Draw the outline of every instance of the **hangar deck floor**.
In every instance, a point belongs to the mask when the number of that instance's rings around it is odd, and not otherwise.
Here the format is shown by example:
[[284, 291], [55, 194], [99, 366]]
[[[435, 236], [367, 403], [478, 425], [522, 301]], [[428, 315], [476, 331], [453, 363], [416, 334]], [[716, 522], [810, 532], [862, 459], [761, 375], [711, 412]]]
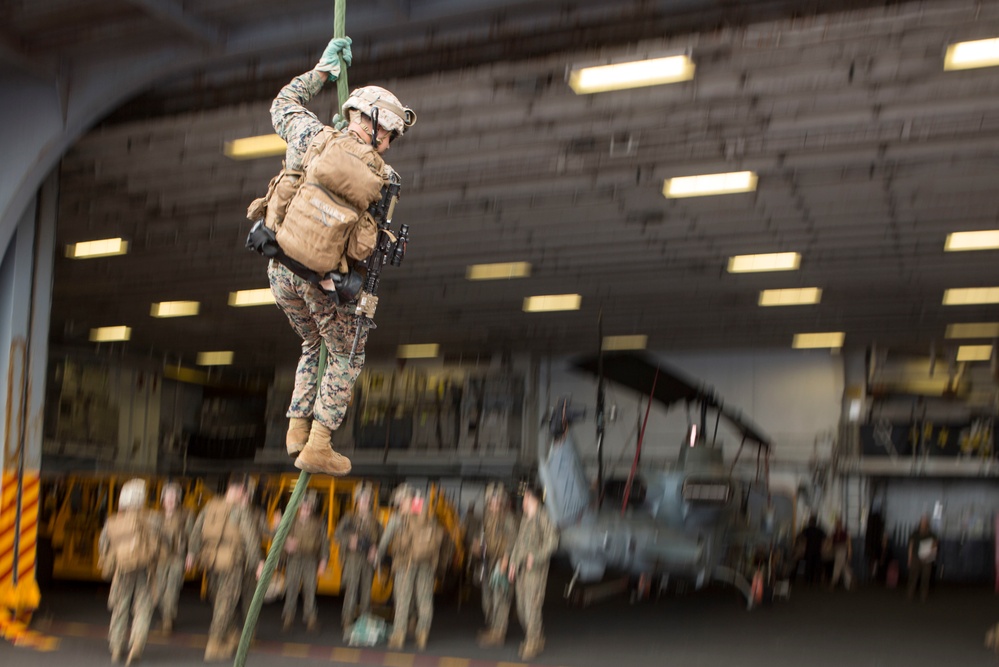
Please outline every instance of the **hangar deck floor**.
[[[631, 606], [623, 599], [604, 601], [585, 609], [567, 608], [552, 584], [545, 612], [547, 648], [534, 664], [579, 667], [676, 665], [682, 667], [772, 667], [776, 665], [902, 667], [995, 666], [998, 658], [982, 646], [986, 628], [999, 621], [999, 598], [986, 588], [936, 588], [927, 603], [909, 602], [902, 591], [866, 587], [851, 593], [796, 587], [789, 600], [747, 612], [731, 591], [710, 591]], [[300, 629], [286, 635], [281, 633], [278, 604], [264, 607], [256, 644], [247, 661], [247, 666], [308, 667], [315, 665], [359, 664], [392, 667], [512, 667], [521, 636], [515, 620], [505, 649], [480, 650], [473, 641], [481, 619], [476, 598], [460, 607], [453, 601], [439, 602], [427, 652], [416, 654], [410, 646], [401, 653], [386, 653], [383, 649], [346, 652], [338, 633], [339, 598], [320, 597], [320, 617], [325, 628], [313, 636]], [[62, 585], [46, 592], [33, 628], [60, 639], [53, 652], [41, 652], [0, 642], [0, 665], [28, 667], [67, 665], [82, 667], [110, 664], [105, 639], [109, 615], [105, 608], [106, 585]], [[154, 632], [141, 665], [199, 665], [201, 661], [209, 618], [209, 607], [199, 601], [195, 587], [185, 589], [175, 635], [169, 641]]]

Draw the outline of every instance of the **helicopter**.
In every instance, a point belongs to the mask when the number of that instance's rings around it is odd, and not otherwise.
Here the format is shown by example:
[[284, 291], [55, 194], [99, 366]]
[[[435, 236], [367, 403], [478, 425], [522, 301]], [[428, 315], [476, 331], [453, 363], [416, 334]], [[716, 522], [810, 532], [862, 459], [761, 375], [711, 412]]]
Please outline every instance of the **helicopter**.
[[[561, 398], [548, 420], [548, 437], [539, 438], [539, 478], [545, 490], [545, 508], [560, 530], [559, 552], [568, 558], [574, 572], [565, 594], [570, 598], [580, 585], [602, 581], [608, 573], [620, 573], [649, 583], [658, 580], [661, 591], [671, 579], [692, 584], [697, 590], [715, 581], [736, 587], [750, 609], [761, 600], [765, 582], [775, 585], [785, 565], [792, 537], [793, 501], [789, 496], [770, 492], [769, 481], [769, 458], [772, 442], [754, 425], [737, 411], [724, 405], [712, 390], [693, 382], [656, 359], [636, 352], [617, 352], [576, 361], [576, 368], [597, 375], [598, 485], [593, 489], [572, 436], [572, 425], [585, 415]], [[699, 406], [700, 422], [690, 424], [675, 467], [640, 472], [633, 466], [620, 507], [611, 507], [603, 497], [602, 463], [599, 458], [602, 440], [604, 378], [640, 392], [668, 408], [680, 402]], [[749, 475], [735, 469], [740, 455], [725, 463], [717, 429], [722, 419], [742, 438], [739, 453], [746, 444], [757, 447], [756, 475]], [[712, 411], [715, 419], [713, 436], [708, 438], [706, 424]], [[644, 498], [631, 498], [632, 489], [644, 489]], [[644, 435], [644, 426], [636, 447], [636, 464]]]

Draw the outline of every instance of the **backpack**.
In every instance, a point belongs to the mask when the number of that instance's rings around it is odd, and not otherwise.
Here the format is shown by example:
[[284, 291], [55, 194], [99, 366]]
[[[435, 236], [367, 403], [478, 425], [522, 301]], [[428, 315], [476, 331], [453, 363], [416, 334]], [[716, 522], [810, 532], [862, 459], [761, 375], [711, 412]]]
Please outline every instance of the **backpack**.
[[155, 561], [159, 552], [159, 541], [150, 526], [145, 512], [129, 511], [117, 513], [108, 518], [105, 527], [105, 532], [108, 542], [107, 554], [102, 554], [102, 571], [106, 577], [116, 571], [126, 573], [149, 567]]
[[407, 533], [408, 552], [410, 560], [421, 563], [434, 561], [439, 557], [444, 536], [441, 528], [435, 519], [431, 518], [427, 520], [414, 520], [409, 522], [409, 529]]
[[313, 140], [303, 159], [304, 171], [300, 172], [284, 168], [271, 180], [265, 197], [255, 200], [248, 209], [247, 216], [252, 222], [263, 218], [265, 226], [275, 232], [278, 245], [289, 258], [320, 274], [336, 270], [343, 274], [348, 270], [347, 259], [366, 260], [375, 248], [378, 234], [377, 223], [368, 211], [369, 207], [380, 199], [385, 180], [386, 164], [371, 145], [357, 141], [353, 136], [324, 127]]

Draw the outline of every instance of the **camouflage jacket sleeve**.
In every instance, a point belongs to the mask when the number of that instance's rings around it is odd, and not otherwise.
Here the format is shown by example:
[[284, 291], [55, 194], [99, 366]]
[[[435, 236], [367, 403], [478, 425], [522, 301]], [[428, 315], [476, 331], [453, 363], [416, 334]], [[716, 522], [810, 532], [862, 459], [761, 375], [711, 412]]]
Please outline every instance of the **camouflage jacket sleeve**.
[[246, 555], [246, 567], [249, 569], [255, 567], [261, 558], [261, 538], [257, 527], [257, 523], [250, 511], [244, 509], [238, 513], [238, 527], [240, 535]]
[[204, 510], [199, 514], [191, 530], [190, 539], [188, 545], [188, 555], [196, 558], [200, 551], [203, 539], [203, 527], [205, 516]]
[[313, 70], [295, 78], [278, 93], [271, 106], [271, 116], [274, 129], [287, 143], [286, 160], [287, 167], [291, 169], [301, 169], [304, 155], [313, 138], [321, 131], [324, 125], [313, 112], [309, 111], [305, 106], [324, 86], [324, 73]]
[[349, 537], [354, 531], [354, 519], [355, 515], [353, 513], [345, 514], [338, 522], [334, 534], [334, 539], [340, 547], [341, 551], [346, 550]]
[[518, 567], [526, 563], [527, 557], [530, 554], [535, 562], [545, 561], [549, 559], [557, 547], [558, 539], [556, 528], [546, 515], [543, 509], [539, 509], [537, 516], [532, 519], [525, 518], [521, 520], [520, 528], [511, 558], [513, 564]]
[[108, 557], [110, 546], [110, 542], [107, 533], [107, 524], [106, 521], [102, 529], [98, 541], [98, 561], [102, 566]]
[[389, 520], [379, 541], [376, 558], [379, 561], [383, 559], [395, 534], [400, 527], [401, 523], [397, 515], [393, 515]]
[[330, 542], [328, 536], [328, 530], [326, 521], [320, 519], [318, 522], [319, 524], [320, 535], [319, 546], [319, 558], [320, 562], [328, 562], [330, 554]]
[[547, 514], [543, 506], [538, 513], [540, 520], [541, 536], [534, 556], [535, 560], [549, 560], [558, 546], [558, 532], [556, 527]]

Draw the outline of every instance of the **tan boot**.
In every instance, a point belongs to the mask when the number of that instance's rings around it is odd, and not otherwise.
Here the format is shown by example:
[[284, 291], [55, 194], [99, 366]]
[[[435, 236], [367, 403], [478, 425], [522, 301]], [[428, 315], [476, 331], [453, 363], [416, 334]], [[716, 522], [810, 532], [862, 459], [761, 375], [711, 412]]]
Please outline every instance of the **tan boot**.
[[294, 620], [292, 617], [283, 617], [282, 632], [287, 633], [292, 629]]
[[221, 661], [226, 659], [221, 641], [210, 637], [206, 646], [204, 657], [204, 662], [210, 662]]
[[538, 656], [542, 652], [544, 645], [544, 639], [538, 639], [536, 640], [528, 640], [521, 644], [519, 656], [523, 661], [528, 661]]
[[493, 630], [487, 630], [479, 633], [478, 640], [478, 645], [483, 648], [501, 647], [505, 642], [505, 635]]
[[111, 659], [112, 663], [117, 664], [121, 662], [122, 649], [112, 649], [111, 654]]
[[308, 618], [306, 622], [306, 627], [308, 632], [317, 632], [319, 625], [317, 616], [313, 615]]
[[172, 619], [164, 618], [162, 622], [161, 630], [163, 635], [167, 637], [171, 636], [173, 628], [173, 623]]
[[126, 667], [128, 667], [135, 663], [140, 659], [142, 652], [142, 647], [133, 647], [130, 651], [128, 655], [125, 663]]
[[426, 648], [428, 640], [428, 631], [424, 630], [416, 631], [416, 645], [417, 649], [422, 650]]
[[404, 647], [405, 637], [404, 633], [395, 631], [391, 636], [388, 641], [387, 648], [390, 650], [400, 650]]
[[333, 450], [330, 442], [331, 430], [314, 419], [308, 441], [295, 462], [295, 466], [301, 470], [314, 474], [318, 473], [334, 476], [343, 476], [349, 473], [351, 469], [351, 464], [349, 459]]
[[305, 446], [310, 436], [310, 420], [305, 418], [301, 418], [291, 417], [289, 427], [286, 436], [286, 446], [288, 454], [292, 457], [297, 457]]

